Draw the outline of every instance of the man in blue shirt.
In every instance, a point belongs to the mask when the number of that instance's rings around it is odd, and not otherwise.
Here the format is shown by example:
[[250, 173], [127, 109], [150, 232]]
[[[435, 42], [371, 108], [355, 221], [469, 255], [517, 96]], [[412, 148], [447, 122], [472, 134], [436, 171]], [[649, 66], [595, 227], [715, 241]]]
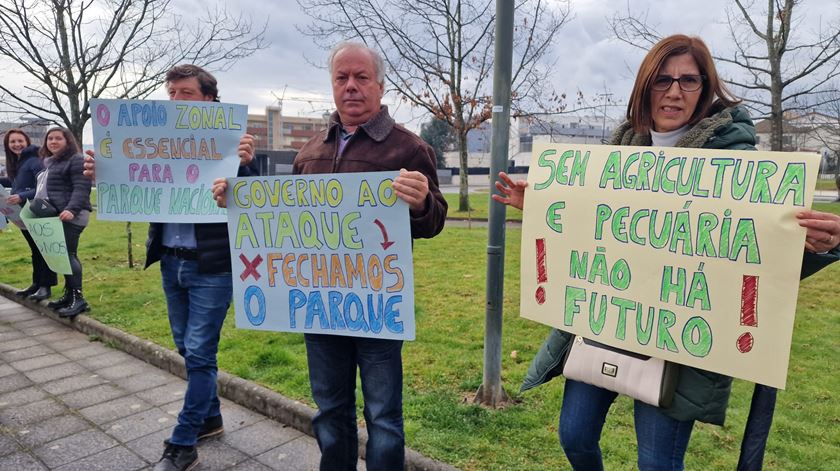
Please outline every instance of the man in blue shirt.
[[[169, 439], [165, 441], [165, 449], [162, 457], [155, 467], [155, 471], [183, 471], [192, 468], [198, 461], [196, 443], [200, 439], [223, 433], [223, 424], [216, 387], [218, 346], [221, 329], [232, 298], [232, 281], [228, 232], [226, 223], [183, 224], [179, 223], [150, 223], [145, 268], [160, 260], [163, 289], [167, 299], [168, 316], [175, 345], [185, 360], [188, 383], [178, 421]], [[198, 66], [186, 64], [174, 67], [166, 74], [166, 88], [171, 100], [198, 101], [218, 101], [217, 81], [213, 76]], [[242, 137], [238, 150], [240, 161], [238, 176], [258, 175], [258, 171], [252, 166], [254, 157], [253, 137], [247, 134]], [[93, 155], [86, 157], [86, 175], [95, 179], [95, 166]]]

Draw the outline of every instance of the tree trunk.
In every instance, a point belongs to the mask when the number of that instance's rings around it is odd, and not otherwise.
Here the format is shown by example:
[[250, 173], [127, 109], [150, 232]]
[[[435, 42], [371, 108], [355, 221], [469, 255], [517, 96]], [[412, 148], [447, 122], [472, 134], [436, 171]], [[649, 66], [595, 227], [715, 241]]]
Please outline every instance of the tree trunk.
[[127, 250], [128, 264], [129, 268], [133, 268], [134, 266], [133, 252], [132, 233], [131, 222], [126, 222], [127, 246]]
[[469, 201], [468, 164], [467, 139], [466, 131], [462, 128], [458, 132], [459, 158], [460, 165], [459, 184], [459, 212], [468, 212], [470, 209]]

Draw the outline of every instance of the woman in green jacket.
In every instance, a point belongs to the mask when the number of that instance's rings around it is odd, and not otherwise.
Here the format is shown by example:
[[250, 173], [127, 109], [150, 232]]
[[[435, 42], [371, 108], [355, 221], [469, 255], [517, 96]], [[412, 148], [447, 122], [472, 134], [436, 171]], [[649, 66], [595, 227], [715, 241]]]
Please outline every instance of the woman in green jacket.
[[[663, 39], [650, 50], [641, 64], [627, 108], [626, 120], [614, 133], [609, 144], [618, 145], [749, 150], [755, 146], [755, 130], [746, 110], [738, 105], [739, 101], [727, 91], [717, 73], [709, 50], [700, 38], [675, 35]], [[686, 366], [680, 366], [674, 399], [666, 409], [634, 400], [634, 417], [638, 446], [638, 467], [642, 470], [682, 470], [688, 441], [695, 421], [723, 424], [732, 382], [730, 377]], [[599, 441], [606, 414], [618, 393], [584, 383], [566, 379], [559, 430], [561, 444], [574, 470], [602, 470], [603, 466]], [[803, 273], [813, 272], [838, 259], [837, 247], [840, 242], [840, 216], [814, 211], [804, 211], [799, 214], [800, 225], [807, 229]], [[533, 362], [521, 389], [526, 390], [545, 382], [561, 373], [563, 356], [570, 347], [573, 335], [554, 329]], [[514, 181], [502, 172], [496, 186], [503, 195], [492, 195], [496, 201], [523, 209], [526, 181]]]

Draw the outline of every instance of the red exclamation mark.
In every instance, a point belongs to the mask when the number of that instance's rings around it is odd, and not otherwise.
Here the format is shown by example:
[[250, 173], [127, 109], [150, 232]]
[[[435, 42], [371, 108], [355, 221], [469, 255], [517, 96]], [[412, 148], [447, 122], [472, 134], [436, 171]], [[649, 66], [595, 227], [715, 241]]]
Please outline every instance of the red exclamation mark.
[[[754, 327], [758, 327], [757, 316], [758, 276], [750, 275], [743, 275], [741, 299], [741, 313], [740, 324], [743, 326]], [[751, 333], [745, 331], [737, 340], [737, 348], [742, 353], [750, 352], [754, 344], [754, 339]]]
[[[537, 276], [537, 283], [543, 283], [547, 282], [546, 259], [545, 239], [537, 239], [536, 242]], [[542, 286], [538, 286], [535, 296], [537, 303], [541, 305], [544, 304], [546, 296], [545, 290]]]

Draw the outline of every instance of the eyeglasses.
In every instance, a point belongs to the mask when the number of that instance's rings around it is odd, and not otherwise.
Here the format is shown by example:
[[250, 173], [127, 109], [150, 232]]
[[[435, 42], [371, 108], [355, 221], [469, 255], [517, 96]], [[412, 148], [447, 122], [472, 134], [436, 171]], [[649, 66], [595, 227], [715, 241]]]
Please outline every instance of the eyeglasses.
[[665, 75], [659, 75], [654, 78], [651, 87], [652, 89], [658, 91], [665, 91], [669, 90], [674, 82], [678, 82], [680, 89], [686, 92], [693, 92], [699, 90], [702, 86], [706, 78], [704, 75], [684, 75], [676, 78]]

